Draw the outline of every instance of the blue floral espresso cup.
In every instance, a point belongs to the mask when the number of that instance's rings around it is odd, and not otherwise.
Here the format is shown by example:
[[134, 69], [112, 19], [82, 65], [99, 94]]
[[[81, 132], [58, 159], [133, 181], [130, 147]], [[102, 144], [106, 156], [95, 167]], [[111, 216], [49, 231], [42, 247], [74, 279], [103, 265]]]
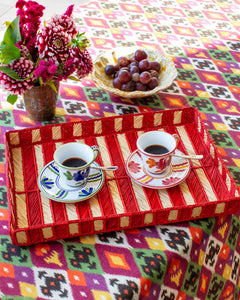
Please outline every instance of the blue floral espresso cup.
[[73, 188], [83, 187], [87, 182], [90, 170], [90, 166], [95, 160], [99, 154], [99, 150], [98, 146], [90, 146], [83, 143], [77, 142], [71, 142], [62, 145], [55, 150], [54, 155], [54, 160], [57, 167], [59, 171], [59, 180], [61, 185], [66, 187]]

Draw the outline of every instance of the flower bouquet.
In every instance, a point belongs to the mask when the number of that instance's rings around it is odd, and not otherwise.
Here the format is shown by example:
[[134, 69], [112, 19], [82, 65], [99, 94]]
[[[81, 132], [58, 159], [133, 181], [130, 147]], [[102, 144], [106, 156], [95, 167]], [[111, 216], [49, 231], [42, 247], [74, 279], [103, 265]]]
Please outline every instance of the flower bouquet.
[[55, 84], [67, 79], [79, 80], [85, 77], [92, 72], [93, 66], [92, 60], [90, 55], [86, 48], [88, 47], [89, 43], [84, 34], [78, 32], [72, 17], [73, 5], [69, 6], [64, 14], [54, 16], [49, 20], [42, 23], [41, 20], [45, 7], [34, 1], [17, 0], [16, 4], [17, 12], [17, 17], [8, 25], [2, 42], [0, 46], [0, 83], [9, 93], [7, 101], [13, 105], [17, 99], [18, 95], [23, 95], [33, 87], [47, 85], [57, 92]]

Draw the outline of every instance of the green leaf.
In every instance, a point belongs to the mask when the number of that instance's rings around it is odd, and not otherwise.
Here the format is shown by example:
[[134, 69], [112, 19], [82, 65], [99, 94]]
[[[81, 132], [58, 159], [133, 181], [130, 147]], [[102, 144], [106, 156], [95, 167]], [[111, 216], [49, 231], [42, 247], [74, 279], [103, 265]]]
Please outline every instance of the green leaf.
[[1, 43], [8, 45], [14, 45], [18, 42], [21, 41], [21, 37], [19, 23], [20, 16], [17, 16], [10, 24], [7, 28], [6, 33], [5, 31], [3, 42]]
[[13, 105], [17, 100], [18, 96], [16, 95], [9, 94], [7, 98], [7, 101], [11, 104]]
[[52, 81], [48, 81], [47, 83], [57, 94], [57, 90], [55, 85]]
[[72, 75], [71, 75], [67, 78], [72, 80], [75, 81], [80, 81], [78, 78]]
[[63, 174], [65, 175], [67, 180], [72, 180], [73, 178], [72, 173], [71, 175], [70, 171], [68, 171], [65, 173]]
[[0, 56], [2, 64], [9, 64], [13, 61], [21, 57], [20, 49], [19, 48], [13, 45], [3, 45], [1, 46], [0, 47]]
[[6, 32], [5, 32], [3, 40], [0, 46], [0, 58], [2, 63], [4, 64], [8, 64], [17, 59], [20, 57], [20, 50], [14, 45], [18, 42], [21, 41], [21, 37], [19, 25], [19, 16], [15, 18], [13, 22], [11, 22], [7, 28]]
[[1, 66], [0, 69], [0, 71], [4, 72], [5, 74], [14, 79], [19, 81], [23, 81], [25, 79], [20, 79], [20, 78], [16, 72], [12, 69], [6, 66]]

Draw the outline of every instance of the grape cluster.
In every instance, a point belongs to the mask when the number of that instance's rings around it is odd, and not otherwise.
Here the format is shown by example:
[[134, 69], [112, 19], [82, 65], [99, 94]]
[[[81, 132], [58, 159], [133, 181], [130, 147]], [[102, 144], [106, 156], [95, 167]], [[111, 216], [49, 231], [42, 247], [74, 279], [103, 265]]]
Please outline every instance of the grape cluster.
[[129, 92], [136, 91], [144, 91], [151, 90], [158, 86], [158, 82], [159, 72], [161, 70], [161, 66], [159, 62], [155, 61], [150, 61], [147, 54], [144, 50], [138, 49], [130, 59], [123, 57], [119, 57], [115, 66], [110, 64], [106, 65], [105, 70], [106, 75], [112, 76], [113, 80], [113, 87], [123, 91]]

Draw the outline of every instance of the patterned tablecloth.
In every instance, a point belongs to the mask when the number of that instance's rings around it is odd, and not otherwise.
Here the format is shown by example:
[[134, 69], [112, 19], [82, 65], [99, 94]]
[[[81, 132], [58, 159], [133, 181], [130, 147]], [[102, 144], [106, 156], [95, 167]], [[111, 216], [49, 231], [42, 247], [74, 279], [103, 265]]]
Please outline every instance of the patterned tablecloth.
[[[35, 245], [28, 247], [12, 246], [8, 231], [8, 212], [4, 148], [4, 133], [9, 130], [42, 125], [29, 120], [21, 98], [13, 108], [6, 100], [7, 93], [0, 89], [0, 282], [0, 299], [152, 299], [170, 300], [211, 299], [240, 299], [240, 212], [236, 211], [235, 215], [197, 220], [169, 225], [160, 225], [138, 229], [87, 236]], [[191, 106], [197, 108], [228, 169], [238, 185], [240, 185], [240, 76], [240, 44], [239, 40], [240, 18], [239, 0], [207, 0], [203, 1], [173, 0], [107, 0], [91, 2], [75, 9], [75, 19], [80, 30], [85, 32], [91, 40], [91, 55], [95, 55], [102, 49], [109, 49], [121, 46], [135, 46], [152, 47], [173, 58], [178, 71], [178, 77], [170, 88], [156, 95], [143, 99], [124, 99], [111, 95], [96, 87], [90, 79], [85, 79], [78, 85], [71, 82], [61, 84], [56, 119], [50, 123], [58, 123], [117, 115], [160, 110], [182, 108]]]

